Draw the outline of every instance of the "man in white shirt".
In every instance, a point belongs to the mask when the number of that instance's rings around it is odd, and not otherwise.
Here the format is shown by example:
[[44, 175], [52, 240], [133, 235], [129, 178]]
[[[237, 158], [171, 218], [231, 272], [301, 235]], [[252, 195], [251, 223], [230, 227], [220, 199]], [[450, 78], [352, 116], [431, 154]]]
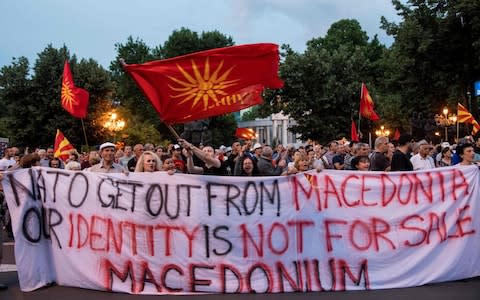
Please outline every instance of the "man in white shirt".
[[126, 168], [128, 167], [128, 162], [133, 156], [132, 147], [128, 145], [124, 147], [124, 153], [123, 157], [120, 158], [120, 161], [119, 161], [122, 166]]
[[417, 143], [418, 150], [419, 148], [418, 153], [411, 157], [410, 160], [413, 166], [413, 170], [426, 170], [435, 168], [435, 164], [433, 159], [430, 155], [431, 150], [433, 149], [433, 145], [429, 144], [426, 140], [422, 140]]
[[4, 171], [8, 169], [9, 167], [13, 166], [16, 162], [14, 158], [14, 149], [10, 148], [6, 148], [5, 151], [4, 157], [1, 159], [0, 160], [0, 171]]
[[115, 148], [115, 144], [108, 142], [101, 144], [99, 150], [101, 158], [101, 162], [85, 170], [92, 172], [107, 173], [126, 173], [126, 169], [122, 166], [120, 164], [114, 163]]

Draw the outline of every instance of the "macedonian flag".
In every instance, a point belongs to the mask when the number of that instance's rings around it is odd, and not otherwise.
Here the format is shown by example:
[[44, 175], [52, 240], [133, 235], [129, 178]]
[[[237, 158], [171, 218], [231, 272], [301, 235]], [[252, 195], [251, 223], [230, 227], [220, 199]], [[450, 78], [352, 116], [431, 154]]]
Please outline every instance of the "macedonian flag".
[[69, 157], [70, 153], [71, 150], [75, 149], [71, 143], [67, 140], [61, 131], [57, 129], [54, 146], [54, 157], [56, 157], [62, 160], [62, 161], [66, 161]]
[[372, 121], [378, 121], [380, 118], [374, 110], [374, 103], [364, 83], [362, 83], [361, 91], [360, 108], [360, 115], [363, 117], [368, 119]]
[[62, 107], [66, 110], [73, 116], [79, 118], [85, 118], [87, 114], [88, 104], [89, 98], [89, 94], [86, 90], [76, 87], [74, 84], [73, 78], [68, 61], [65, 61], [63, 75], [62, 80], [61, 101]]
[[251, 128], [237, 128], [235, 132], [235, 137], [240, 138], [247, 140], [251, 140], [255, 138], [256, 136], [256, 131]]
[[163, 121], [169, 124], [182, 123], [240, 110], [263, 102], [261, 95], [265, 87], [272, 88], [281, 88], [284, 82], [278, 78], [278, 69], [279, 61], [278, 46], [274, 44], [250, 44], [209, 50], [164, 60], [148, 62], [143, 64], [123, 64], [124, 68], [130, 75], [151, 103]]
[[472, 135], [476, 135], [476, 133], [480, 130], [480, 126], [478, 122], [474, 119], [473, 115], [462, 105], [458, 102], [457, 115], [457, 122], [462, 123], [467, 123], [472, 124]]

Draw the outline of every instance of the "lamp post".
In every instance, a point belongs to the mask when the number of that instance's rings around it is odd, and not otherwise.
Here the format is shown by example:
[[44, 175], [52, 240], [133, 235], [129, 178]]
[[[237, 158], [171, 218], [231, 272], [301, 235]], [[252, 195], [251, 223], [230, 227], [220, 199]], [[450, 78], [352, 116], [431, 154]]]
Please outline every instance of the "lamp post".
[[[446, 121], [447, 119], [448, 121], [448, 108], [446, 107], [442, 109], [444, 110], [442, 111]], [[448, 130], [446, 125], [445, 128], [445, 140], [448, 141]]]
[[108, 130], [113, 133], [113, 141], [115, 144], [116, 140], [116, 135], [119, 131], [123, 130], [126, 124], [124, 120], [118, 117], [117, 113], [115, 112], [110, 112], [109, 115], [110, 115], [106, 121], [103, 126]]
[[390, 134], [391, 133], [390, 130], [384, 128], [386, 127], [382, 125], [381, 127], [380, 125], [380, 129], [376, 130], [375, 133], [378, 136], [383, 136], [388, 137]]
[[[442, 114], [436, 114], [435, 117], [435, 121], [437, 126], [443, 126], [445, 131], [445, 141], [448, 141], [448, 127], [456, 124], [457, 122], [457, 117], [454, 113], [449, 115], [449, 111], [447, 107], [443, 107]], [[458, 131], [457, 134], [458, 136]]]

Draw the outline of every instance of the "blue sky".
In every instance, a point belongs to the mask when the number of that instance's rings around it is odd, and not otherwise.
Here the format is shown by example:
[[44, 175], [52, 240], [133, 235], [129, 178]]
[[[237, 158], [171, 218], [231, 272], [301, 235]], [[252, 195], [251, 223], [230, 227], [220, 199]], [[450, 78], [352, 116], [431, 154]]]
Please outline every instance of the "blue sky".
[[93, 58], [106, 68], [115, 57], [115, 43], [124, 43], [128, 36], [139, 37], [152, 48], [165, 42], [173, 30], [185, 27], [197, 32], [217, 30], [232, 37], [236, 44], [271, 42], [279, 44], [288, 44], [296, 51], [303, 52], [307, 41], [315, 37], [324, 36], [331, 24], [341, 19], [356, 18], [370, 37], [377, 33], [383, 44], [390, 45], [392, 41], [380, 28], [380, 17], [385, 16], [389, 21], [400, 21], [390, 0], [175, 0], [171, 1], [157, 0], [83, 0], [79, 1], [59, 0], [0, 0], [0, 9], [2, 15], [0, 22], [0, 67], [12, 63], [12, 57], [26, 56], [32, 66], [38, 55], [49, 43], [58, 48], [66, 45], [72, 54], [76, 54], [78, 58]]

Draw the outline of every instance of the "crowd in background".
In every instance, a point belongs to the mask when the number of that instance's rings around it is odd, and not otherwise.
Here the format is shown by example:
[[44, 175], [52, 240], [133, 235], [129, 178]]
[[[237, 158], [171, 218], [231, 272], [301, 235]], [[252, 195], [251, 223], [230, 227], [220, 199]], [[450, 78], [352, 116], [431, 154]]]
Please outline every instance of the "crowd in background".
[[170, 174], [181, 173], [226, 176], [272, 176], [289, 175], [314, 169], [318, 171], [323, 169], [373, 171], [404, 171], [423, 170], [462, 164], [473, 164], [480, 161], [480, 138], [475, 142], [471, 136], [460, 139], [457, 144], [451, 145], [447, 142], [435, 145], [426, 140], [414, 141], [410, 135], [404, 134], [394, 143], [389, 141], [388, 137], [381, 136], [376, 139], [372, 147], [365, 143], [338, 141], [331, 141], [324, 145], [312, 142], [300, 145], [287, 145], [279, 144], [275, 147], [250, 141], [236, 141], [230, 146], [221, 145], [218, 149], [211, 146], [196, 146], [183, 139], [179, 139], [176, 144], [170, 144], [166, 147], [155, 146], [151, 143], [130, 145], [118, 149], [115, 144], [107, 142], [99, 146], [99, 150], [86, 153], [79, 153], [75, 150], [70, 151], [68, 159], [64, 161], [54, 157], [54, 148], [30, 150], [26, 147], [25, 151], [15, 147], [6, 148], [4, 157], [0, 161], [0, 171], [39, 166], [77, 171], [82, 170], [96, 172], [147, 172], [164, 171]]
[[[404, 171], [425, 170], [456, 165], [471, 165], [480, 163], [480, 137], [476, 141], [470, 136], [460, 139], [457, 144], [451, 145], [447, 142], [435, 145], [426, 140], [414, 141], [409, 134], [403, 134], [393, 144], [387, 137], [381, 136], [376, 139], [372, 148], [368, 143], [332, 141], [324, 145], [312, 141], [302, 145], [287, 145], [279, 144], [275, 147], [250, 141], [236, 141], [230, 146], [223, 145], [216, 149], [211, 146], [196, 146], [183, 139], [179, 139], [176, 144], [170, 144], [166, 147], [155, 146], [151, 143], [130, 145], [118, 149], [115, 144], [107, 142], [100, 145], [98, 151], [91, 151], [87, 153], [79, 153], [75, 150], [70, 150], [68, 159], [63, 161], [55, 157], [53, 148], [31, 150], [12, 147], [6, 148], [4, 156], [0, 161], [0, 176], [2, 171], [39, 166], [76, 171], [85, 171], [109, 173], [148, 172], [166, 172], [171, 175], [178, 173], [229, 176], [275, 176], [290, 175], [311, 170], [320, 171], [324, 169], [362, 171]], [[1, 201], [0, 214], [10, 237], [12, 237], [11, 225], [5, 201]], [[4, 194], [0, 192], [0, 198]]]

